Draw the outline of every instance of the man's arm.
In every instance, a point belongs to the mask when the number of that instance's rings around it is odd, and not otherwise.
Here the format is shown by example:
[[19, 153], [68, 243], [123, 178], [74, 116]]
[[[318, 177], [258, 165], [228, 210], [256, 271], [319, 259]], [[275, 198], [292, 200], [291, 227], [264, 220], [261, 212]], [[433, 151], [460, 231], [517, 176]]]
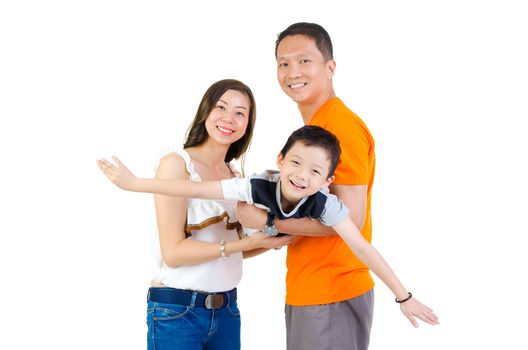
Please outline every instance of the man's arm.
[[365, 220], [367, 204], [367, 185], [330, 185], [330, 191], [340, 199], [349, 209], [349, 216], [352, 221], [360, 231], [362, 230]]
[[[318, 236], [331, 236], [336, 234], [332, 228], [322, 224], [317, 220], [312, 220], [308, 218], [301, 218], [299, 219], [287, 219], [283, 220], [275, 219], [275, 226], [279, 232], [295, 235]], [[246, 228], [261, 229], [265, 225], [267, 218], [267, 214], [266, 210], [257, 208], [256, 206], [242, 202], [237, 202], [237, 216], [240, 223]]]
[[[365, 218], [366, 209], [367, 185], [354, 186], [338, 185], [332, 185], [331, 190], [349, 209], [349, 216], [352, 221], [360, 230], [363, 226]], [[275, 226], [279, 232], [295, 235], [314, 236], [332, 236], [337, 233], [331, 227], [323, 225], [317, 220], [313, 220], [309, 218], [303, 218], [299, 219], [293, 219], [275, 220]], [[267, 217], [266, 211], [240, 201], [237, 206], [237, 215], [240, 222], [244, 227], [260, 229], [265, 225]]]

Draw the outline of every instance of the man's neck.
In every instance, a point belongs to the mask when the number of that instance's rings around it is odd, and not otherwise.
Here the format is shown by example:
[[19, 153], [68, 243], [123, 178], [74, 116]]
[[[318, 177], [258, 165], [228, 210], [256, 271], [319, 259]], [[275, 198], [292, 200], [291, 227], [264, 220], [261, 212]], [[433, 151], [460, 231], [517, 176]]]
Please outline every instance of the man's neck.
[[304, 122], [304, 124], [308, 124], [315, 114], [320, 108], [324, 104], [337, 96], [332, 88], [328, 93], [329, 94], [322, 95], [317, 99], [313, 102], [304, 104], [302, 103], [298, 103], [298, 107]]

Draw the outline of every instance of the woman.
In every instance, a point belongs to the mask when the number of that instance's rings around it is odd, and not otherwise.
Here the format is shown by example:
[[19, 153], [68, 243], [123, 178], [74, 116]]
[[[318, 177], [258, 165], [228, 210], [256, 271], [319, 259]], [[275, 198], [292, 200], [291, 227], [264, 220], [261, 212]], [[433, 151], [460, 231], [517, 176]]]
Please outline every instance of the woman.
[[[240, 316], [236, 301], [236, 286], [241, 279], [243, 257], [253, 256], [267, 249], [283, 246], [291, 241], [290, 237], [268, 239], [260, 232], [242, 240], [238, 239], [242, 229], [236, 220], [235, 202], [187, 199], [156, 195], [155, 202], [160, 251], [157, 268], [148, 296], [147, 321], [148, 322], [148, 349], [240, 349]], [[236, 80], [222, 80], [213, 84], [205, 93], [187, 135], [183, 150], [169, 153], [162, 158], [156, 172], [156, 178], [177, 179], [191, 179], [195, 181], [221, 180], [234, 177], [238, 173], [229, 165], [230, 161], [244, 157], [250, 143], [256, 118], [256, 107], [252, 92], [246, 85]]]

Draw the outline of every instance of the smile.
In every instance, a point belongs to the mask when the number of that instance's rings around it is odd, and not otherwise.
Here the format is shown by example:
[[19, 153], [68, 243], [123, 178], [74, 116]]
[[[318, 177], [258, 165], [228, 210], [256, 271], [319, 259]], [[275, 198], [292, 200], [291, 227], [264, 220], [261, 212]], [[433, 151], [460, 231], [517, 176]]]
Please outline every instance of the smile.
[[292, 89], [299, 89], [307, 85], [307, 83], [294, 83], [296, 84], [291, 84], [287, 86], [291, 88]]
[[289, 180], [290, 184], [294, 186], [295, 188], [300, 189], [304, 189], [307, 187], [298, 184], [291, 180]]
[[234, 132], [234, 130], [229, 129], [221, 127], [222, 126], [217, 126], [217, 129], [223, 133], [228, 133], [230, 134]]

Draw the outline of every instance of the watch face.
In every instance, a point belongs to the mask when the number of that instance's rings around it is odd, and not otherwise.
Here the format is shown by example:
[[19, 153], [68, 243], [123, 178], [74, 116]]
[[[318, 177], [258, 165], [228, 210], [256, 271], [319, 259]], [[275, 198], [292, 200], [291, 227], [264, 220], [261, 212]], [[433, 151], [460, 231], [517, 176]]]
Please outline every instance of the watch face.
[[278, 232], [276, 228], [273, 226], [264, 226], [263, 231], [264, 234], [269, 237], [274, 236], [276, 236]]

